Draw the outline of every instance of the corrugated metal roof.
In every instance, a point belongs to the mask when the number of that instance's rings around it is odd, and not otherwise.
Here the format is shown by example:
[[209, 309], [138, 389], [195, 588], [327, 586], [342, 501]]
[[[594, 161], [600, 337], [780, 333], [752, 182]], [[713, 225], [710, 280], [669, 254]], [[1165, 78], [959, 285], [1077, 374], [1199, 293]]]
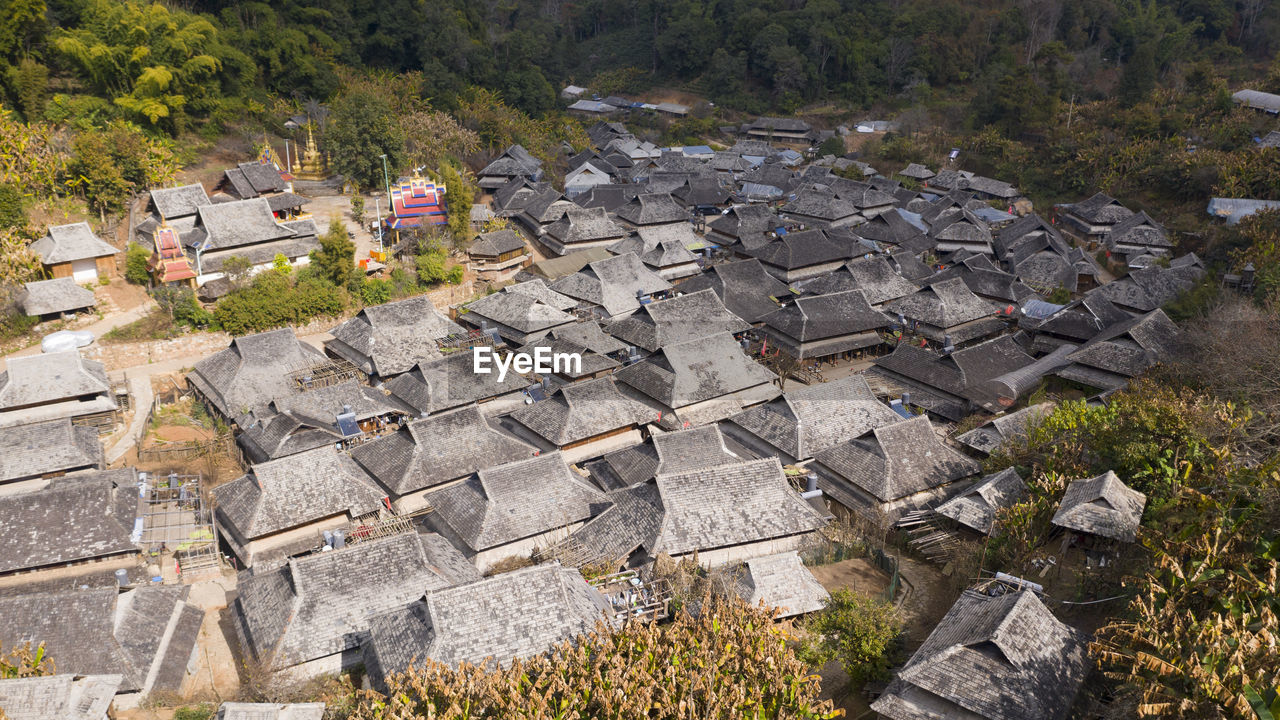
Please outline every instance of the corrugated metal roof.
[[1232, 97], [1235, 102], [1251, 108], [1263, 110], [1270, 113], [1280, 113], [1280, 95], [1253, 90], [1245, 89], [1234, 93]]
[[1210, 199], [1207, 210], [1209, 214], [1217, 217], [1224, 218], [1227, 225], [1234, 225], [1243, 218], [1262, 210], [1269, 209], [1280, 209], [1280, 201], [1240, 198], [1215, 198]]

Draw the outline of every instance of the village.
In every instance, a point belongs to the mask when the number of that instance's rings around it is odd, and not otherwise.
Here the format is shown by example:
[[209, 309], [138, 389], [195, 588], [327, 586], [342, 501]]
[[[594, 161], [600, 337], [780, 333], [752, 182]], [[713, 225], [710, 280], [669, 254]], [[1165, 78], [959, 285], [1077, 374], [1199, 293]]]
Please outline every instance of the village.
[[[473, 230], [461, 285], [366, 307], [341, 322], [157, 342], [130, 356], [93, 338], [95, 292], [121, 274], [125, 252], [84, 222], [51, 226], [34, 247], [51, 279], [27, 284], [22, 311], [64, 329], [4, 358], [0, 405], [0, 647], [43, 646], [58, 674], [0, 681], [0, 707], [12, 718], [161, 718], [156, 708], [219, 700], [219, 720], [324, 718], [324, 703], [232, 703], [248, 683], [299, 682], [346, 672], [375, 691], [415, 663], [508, 665], [605, 626], [664, 621], [695, 602], [682, 578], [692, 572], [716, 592], [776, 610], [777, 622], [799, 623], [846, 589], [896, 606], [906, 622], [905, 646], [887, 681], [851, 688], [835, 662], [821, 669], [824, 695], [853, 718], [1065, 718], [1092, 665], [1086, 649], [1101, 617], [1087, 609], [1117, 594], [1148, 500], [1118, 473], [1066, 478], [1032, 563], [996, 567], [973, 564], [1003, 510], [1028, 497], [1027, 478], [998, 458], [1064, 400], [1100, 406], [1177, 351], [1181, 330], [1161, 308], [1202, 282], [1207, 268], [1154, 218], [1100, 192], [1052, 207], [1037, 207], [1009, 182], [968, 172], [958, 150], [944, 166], [890, 166], [817, 151], [832, 139], [885, 127], [818, 129], [799, 119], [759, 117], [702, 146], [660, 147], [628, 131], [629, 113], [687, 114], [685, 105], [594, 98], [568, 87], [569, 111], [588, 118], [590, 146], [571, 148], [561, 184], [521, 145], [506, 148], [475, 174], [479, 191], [470, 207], [451, 204], [451, 188], [421, 171], [390, 175], [357, 220], [348, 197], [331, 189], [317, 140], [263, 149], [223, 171], [219, 182], [154, 188], [128, 223], [128, 241], [146, 250], [152, 286], [189, 289], [208, 304], [234, 290], [240, 277], [307, 266], [333, 214], [350, 230], [360, 271], [381, 278], [432, 228], [467, 213]], [[500, 363], [511, 355], [578, 359], [521, 373], [520, 362], [478, 372], [477, 357]], [[1227, 277], [1233, 288], [1252, 288], [1251, 265]]]

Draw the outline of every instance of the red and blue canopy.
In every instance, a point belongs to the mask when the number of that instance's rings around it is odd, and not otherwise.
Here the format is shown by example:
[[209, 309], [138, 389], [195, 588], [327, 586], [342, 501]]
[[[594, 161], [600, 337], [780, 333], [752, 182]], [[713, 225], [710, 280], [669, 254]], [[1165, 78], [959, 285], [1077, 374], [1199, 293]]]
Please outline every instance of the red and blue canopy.
[[441, 225], [447, 222], [444, 200], [444, 188], [424, 178], [417, 177], [399, 181], [391, 190], [392, 216], [387, 219], [387, 226], [393, 229], [425, 225]]

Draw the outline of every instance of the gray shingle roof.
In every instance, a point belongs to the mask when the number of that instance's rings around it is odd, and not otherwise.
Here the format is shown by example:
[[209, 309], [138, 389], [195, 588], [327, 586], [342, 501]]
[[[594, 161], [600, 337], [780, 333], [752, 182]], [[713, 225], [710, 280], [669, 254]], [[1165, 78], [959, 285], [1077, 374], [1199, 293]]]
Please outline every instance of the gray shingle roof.
[[1112, 226], [1108, 239], [1108, 246], [1114, 248], [1118, 246], [1136, 246], [1146, 248], [1166, 249], [1172, 248], [1173, 244], [1168, 238], [1163, 226], [1151, 218], [1143, 211], [1139, 211], [1117, 222]]
[[1101, 332], [1068, 357], [1078, 365], [1094, 368], [1125, 378], [1137, 377], [1151, 366], [1170, 357], [1177, 348], [1178, 328], [1161, 309], [1112, 326]]
[[535, 536], [588, 519], [602, 511], [609, 503], [606, 495], [571, 471], [558, 451], [533, 458], [480, 470], [475, 477], [463, 483], [432, 492], [427, 499], [435, 508], [434, 518], [446, 523], [471, 550], [476, 552]]
[[214, 720], [322, 720], [325, 709], [325, 702], [284, 704], [270, 703], [251, 703], [225, 702], [220, 707]]
[[102, 467], [104, 462], [103, 451], [95, 427], [73, 425], [68, 418], [7, 428], [0, 433], [0, 483], [55, 473]]
[[986, 476], [976, 484], [938, 506], [936, 512], [978, 532], [985, 534], [990, 534], [997, 509], [1008, 507], [1020, 501], [1025, 496], [1027, 491], [1025, 483], [1014, 468], [1010, 467], [998, 472]]
[[485, 296], [466, 305], [466, 322], [479, 327], [478, 317], [504, 325], [521, 333], [532, 333], [573, 322], [575, 317], [545, 303], [529, 294], [501, 292]]
[[227, 249], [284, 239], [294, 236], [295, 232], [277, 222], [266, 198], [249, 199], [198, 207], [199, 223], [207, 234], [207, 244], [210, 249]]
[[717, 295], [711, 289], [703, 289], [642, 306], [630, 316], [608, 324], [605, 329], [611, 335], [626, 343], [652, 352], [662, 347], [698, 339], [717, 333], [739, 333], [750, 329], [751, 325], [726, 309]]
[[788, 298], [791, 294], [786, 285], [765, 271], [759, 260], [753, 258], [745, 261], [712, 265], [701, 275], [682, 282], [681, 289], [691, 292], [710, 287], [721, 299], [727, 309], [748, 322], [756, 322], [765, 315], [778, 309], [778, 305], [771, 297]]
[[540, 279], [534, 279], [506, 286], [502, 291], [508, 293], [525, 295], [539, 300], [542, 304], [550, 306], [560, 310], [568, 310], [577, 306], [578, 300], [552, 290], [547, 286], [546, 282]]
[[440, 313], [425, 295], [363, 309], [357, 316], [339, 325], [330, 331], [334, 339], [325, 344], [328, 350], [356, 364], [365, 373], [387, 377], [408, 371], [416, 362], [441, 356], [435, 340], [451, 334], [463, 332], [463, 328]]
[[77, 676], [70, 673], [39, 677], [13, 678], [0, 680], [0, 709], [9, 720], [106, 720], [108, 711], [123, 680], [121, 675], [99, 675]]
[[673, 409], [712, 399], [771, 382], [775, 377], [773, 373], [747, 357], [738, 343], [726, 332], [691, 341], [667, 346], [648, 358], [616, 372], [615, 377], [620, 381]]
[[402, 495], [465, 477], [483, 468], [527, 458], [534, 452], [533, 448], [492, 428], [474, 404], [408, 423], [397, 432], [358, 446], [351, 453], [353, 459], [392, 493]]
[[689, 212], [683, 208], [667, 193], [645, 193], [637, 196], [615, 211], [616, 217], [637, 226], [689, 221]]
[[78, 285], [73, 278], [66, 277], [47, 280], [25, 283], [23, 293], [18, 303], [23, 313], [30, 316], [38, 316], [76, 311], [91, 307], [96, 304], [96, 298], [92, 291]]
[[830, 595], [802, 562], [796, 551], [792, 551], [747, 560], [735, 589], [738, 595], [751, 606], [760, 606], [779, 609], [779, 617], [788, 617], [816, 611], [824, 608]]
[[981, 468], [977, 462], [943, 444], [934, 432], [928, 416], [920, 416], [875, 429], [872, 436], [839, 444], [816, 453], [816, 460], [841, 477], [883, 502], [901, 499], [976, 474]]
[[1006, 443], [1025, 437], [1028, 425], [1032, 422], [1040, 420], [1054, 409], [1055, 402], [1042, 402], [1005, 415], [999, 416], [970, 431], [955, 437], [956, 441], [985, 454], [990, 454]]
[[16, 494], [0, 495], [0, 528], [4, 528], [7, 540], [0, 548], [0, 574], [127, 553], [137, 553], [137, 548], [130, 538], [137, 512], [136, 474], [131, 468], [56, 478], [42, 489]]
[[615, 386], [613, 377], [607, 376], [562, 386], [559, 391], [545, 400], [519, 408], [510, 417], [557, 447], [563, 447], [595, 436], [644, 423], [654, 415], [648, 407], [623, 395]]
[[958, 397], [965, 397], [968, 390], [987, 380], [1030, 365], [1034, 360], [1009, 336], [1002, 336], [943, 356], [908, 344], [899, 344], [892, 354], [874, 359], [877, 366], [927, 386]]
[[849, 251], [830, 239], [825, 231], [818, 229], [791, 232], [765, 244], [749, 250], [749, 254], [764, 263], [786, 269], [798, 269], [826, 263], [843, 261], [849, 257]]
[[0, 410], [7, 410], [90, 396], [110, 393], [111, 386], [102, 363], [81, 357], [77, 349], [33, 356], [8, 358], [5, 372], [0, 373]]
[[656, 486], [652, 483], [645, 482], [640, 484], [619, 489], [609, 493], [612, 505], [602, 513], [589, 521], [571, 535], [571, 542], [597, 556], [601, 561], [595, 564], [623, 563], [638, 549], [655, 537], [661, 516], [661, 503]]
[[519, 391], [529, 386], [530, 382], [511, 371], [500, 382], [498, 373], [478, 374], [474, 372], [472, 353], [462, 352], [450, 354], [438, 359], [420, 363], [410, 371], [388, 381], [385, 386], [392, 396], [423, 416]]
[[795, 357], [806, 357], [827, 355], [881, 343], [875, 332], [890, 325], [888, 317], [870, 305], [861, 290], [850, 290], [829, 294], [796, 298], [791, 304], [761, 318], [765, 326], [761, 329], [769, 338], [782, 345]]
[[72, 224], [49, 227], [46, 236], [32, 243], [31, 250], [39, 256], [45, 265], [52, 265], [86, 259], [115, 255], [121, 251], [102, 240], [93, 232], [86, 221]]
[[510, 146], [500, 155], [491, 162], [479, 173], [479, 177], [494, 176], [512, 177], [517, 176], [537, 176], [541, 170], [541, 161], [532, 156], [522, 145], [515, 144]]
[[1069, 714], [1076, 694], [1091, 666], [1086, 650], [1087, 638], [1080, 632], [1058, 621], [1033, 593], [1024, 591], [993, 597], [966, 590], [871, 708], [889, 720], [918, 720], [947, 717], [983, 718], [993, 720], [1060, 720]]
[[736, 205], [709, 222], [708, 229], [735, 239], [750, 235], [756, 235], [769, 232], [782, 225], [781, 221], [768, 205], [752, 204], [750, 205]]
[[886, 258], [879, 256], [869, 258], [857, 258], [846, 264], [846, 269], [853, 277], [856, 289], [862, 290], [868, 301], [875, 306], [899, 298], [907, 296], [917, 291], [917, 286], [900, 275], [890, 266]]
[[359, 648], [367, 635], [370, 615], [404, 605], [426, 592], [477, 580], [480, 575], [450, 543], [438, 535], [407, 533], [346, 546], [343, 550], [315, 554], [290, 560], [287, 565], [270, 570], [241, 572], [238, 581], [238, 596], [231, 608], [243, 648], [248, 656], [281, 668]]
[[503, 229], [479, 234], [467, 250], [472, 255], [489, 256], [495, 257], [506, 253], [524, 249], [525, 243], [522, 237], [512, 229]]
[[576, 569], [547, 564], [506, 573], [467, 585], [427, 593], [423, 599], [371, 619], [371, 638], [364, 655], [376, 683], [383, 685], [385, 676], [431, 660], [455, 667], [462, 663], [481, 665], [487, 660], [506, 667], [514, 659], [539, 655], [555, 645], [590, 632], [604, 619], [607, 603], [597, 590], [588, 585]]
[[169, 220], [196, 215], [199, 207], [211, 205], [212, 203], [202, 185], [198, 183], [169, 188], [158, 188], [150, 191], [151, 204], [155, 207], [162, 218]]
[[1085, 200], [1065, 207], [1066, 211], [1096, 225], [1110, 225], [1116, 223], [1133, 214], [1130, 210], [1122, 206], [1119, 202], [1102, 192], [1099, 192]]
[[33, 647], [44, 643], [47, 656], [54, 659], [58, 672], [80, 675], [121, 674], [120, 691], [178, 691], [185, 676], [185, 669], [196, 643], [203, 612], [185, 602], [189, 588], [174, 586], [146, 586], [120, 593], [115, 586], [104, 588], [0, 597], [0, 643], [9, 648], [30, 642]]
[[187, 379], [227, 417], [236, 418], [252, 410], [265, 406], [275, 399], [296, 393], [297, 389], [287, 376], [291, 372], [317, 365], [325, 361], [324, 355], [311, 346], [298, 340], [290, 327], [236, 338], [227, 349], [199, 360]]
[[897, 173], [898, 175], [919, 180], [926, 180], [933, 177], [935, 173], [927, 167], [923, 165], [915, 163], [910, 163], [907, 167]]
[[566, 245], [572, 245], [591, 242], [601, 242], [621, 238], [628, 233], [625, 229], [612, 221], [603, 207], [593, 208], [579, 207], [575, 205], [566, 209], [562, 217], [547, 227], [546, 234]]
[[824, 524], [823, 518], [788, 485], [777, 457], [673, 474], [659, 475], [656, 480], [663, 508], [663, 514], [658, 533], [648, 548], [650, 554], [664, 553], [678, 555], [796, 535], [816, 530]]
[[959, 277], [936, 283], [913, 294], [885, 304], [886, 310], [892, 313], [900, 313], [908, 319], [915, 320], [944, 329], [954, 327], [967, 322], [993, 315], [994, 309], [991, 304], [977, 297]]
[[252, 466], [248, 474], [213, 490], [218, 520], [245, 541], [267, 536], [344, 513], [356, 517], [379, 510], [384, 494], [350, 457], [328, 446]]
[[877, 399], [861, 375], [852, 375], [841, 379], [815, 385], [798, 387], [767, 403], [753, 407], [729, 419], [791, 457], [799, 460], [811, 457], [819, 451], [864, 435], [877, 427], [894, 423], [901, 418]]
[[646, 267], [637, 255], [629, 253], [590, 263], [580, 271], [562, 278], [551, 285], [551, 289], [569, 296], [592, 303], [601, 307], [611, 316], [623, 315], [638, 308], [640, 304], [637, 295], [649, 295], [671, 289], [671, 284]]
[[1068, 486], [1059, 506], [1052, 519], [1054, 526], [1124, 542], [1134, 542], [1146, 502], [1146, 495], [1126, 486], [1112, 470], [1093, 478], [1073, 480]]

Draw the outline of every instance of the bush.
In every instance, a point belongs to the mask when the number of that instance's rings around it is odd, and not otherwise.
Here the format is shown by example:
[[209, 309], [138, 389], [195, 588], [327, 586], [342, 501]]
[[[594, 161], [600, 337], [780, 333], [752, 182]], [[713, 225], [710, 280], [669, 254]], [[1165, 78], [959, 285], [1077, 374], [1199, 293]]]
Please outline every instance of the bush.
[[483, 670], [464, 664], [457, 669], [432, 661], [390, 679], [389, 695], [366, 693], [350, 720], [407, 720], [421, 718], [488, 720], [511, 718], [645, 718], [649, 720], [674, 720], [678, 718], [837, 718], [831, 702], [819, 700], [820, 681], [790, 649], [784, 631], [773, 623], [771, 614], [736, 600], [719, 600], [710, 595], [703, 600], [698, 618], [680, 611], [669, 624], [630, 622], [617, 631], [602, 627], [575, 642], [562, 644], [546, 656], [514, 661], [508, 668]]
[[361, 294], [362, 300], [365, 305], [379, 305], [387, 302], [391, 299], [393, 287], [392, 283], [386, 280], [374, 278], [369, 278], [363, 281], [361, 288]]
[[465, 271], [461, 265], [455, 264], [449, 267], [445, 275], [445, 281], [449, 284], [455, 285], [460, 284], [463, 280]]
[[11, 184], [0, 184], [0, 228], [18, 228], [26, 225], [26, 218], [22, 196], [19, 190]]
[[263, 331], [290, 324], [304, 323], [315, 317], [337, 315], [346, 307], [347, 297], [345, 292], [317, 275], [310, 273], [293, 281], [290, 277], [273, 272], [258, 274], [247, 287], [233, 291], [218, 302], [213, 314], [218, 325], [231, 334], [238, 335]]
[[805, 627], [812, 635], [801, 644], [800, 657], [818, 667], [833, 659], [839, 661], [850, 678], [851, 688], [855, 689], [884, 675], [889, 667], [888, 651], [902, 629], [902, 622], [894, 606], [842, 588], [833, 592], [826, 607], [805, 621]]
[[138, 285], [149, 285], [151, 278], [148, 266], [150, 257], [150, 252], [142, 246], [134, 243], [130, 243], [126, 253], [126, 263], [125, 278], [127, 282]]

